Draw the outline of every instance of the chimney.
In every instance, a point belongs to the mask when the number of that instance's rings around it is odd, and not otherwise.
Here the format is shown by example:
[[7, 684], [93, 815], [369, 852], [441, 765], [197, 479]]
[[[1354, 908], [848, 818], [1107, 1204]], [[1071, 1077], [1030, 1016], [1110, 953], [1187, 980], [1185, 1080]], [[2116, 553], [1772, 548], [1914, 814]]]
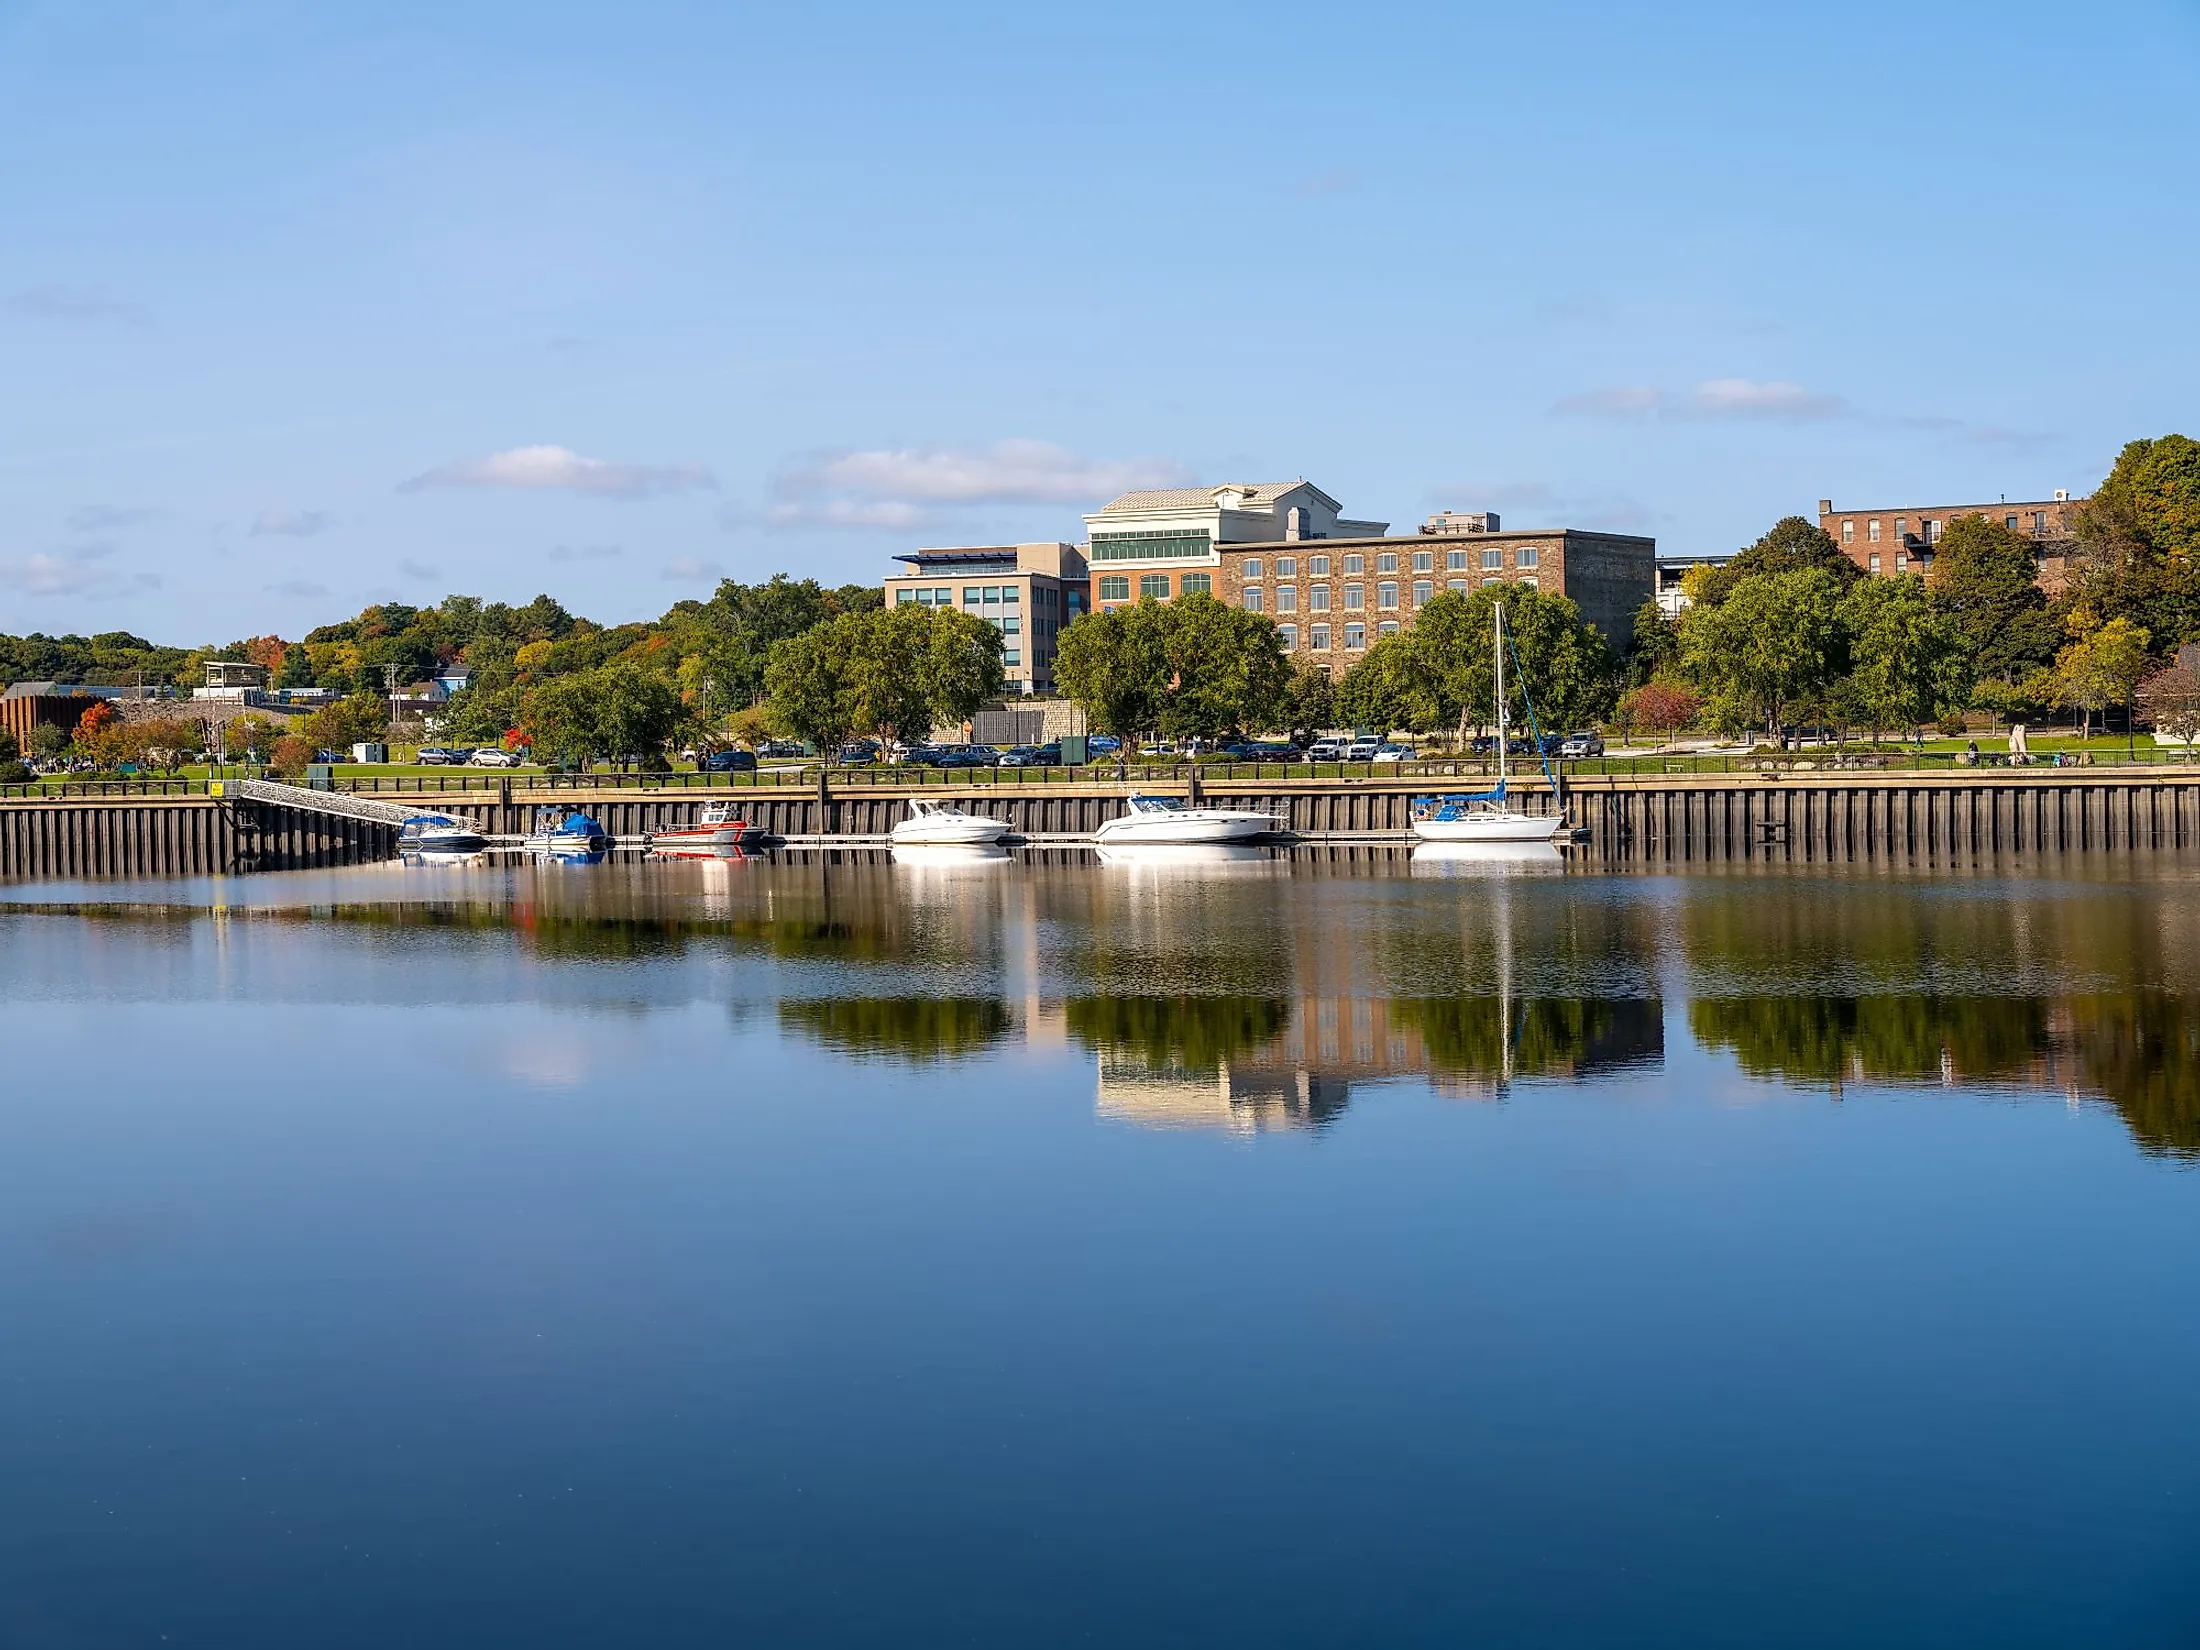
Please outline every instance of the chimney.
[[1294, 506], [1288, 510], [1285, 533], [1286, 541], [1296, 542], [1303, 538], [1305, 524], [1303, 507]]
[[1830, 498], [1821, 498], [1818, 502], [1818, 511], [1822, 518], [1833, 513], [1833, 505]]

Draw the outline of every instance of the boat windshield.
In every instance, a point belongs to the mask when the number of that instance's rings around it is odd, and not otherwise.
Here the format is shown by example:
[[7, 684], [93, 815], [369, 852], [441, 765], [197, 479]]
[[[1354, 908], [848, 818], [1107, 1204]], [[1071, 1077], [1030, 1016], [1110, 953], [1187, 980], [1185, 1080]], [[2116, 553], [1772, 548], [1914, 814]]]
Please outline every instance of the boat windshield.
[[1135, 796], [1129, 799], [1129, 805], [1134, 811], [1147, 812], [1170, 812], [1183, 811], [1185, 807], [1184, 800], [1173, 797], [1151, 796]]

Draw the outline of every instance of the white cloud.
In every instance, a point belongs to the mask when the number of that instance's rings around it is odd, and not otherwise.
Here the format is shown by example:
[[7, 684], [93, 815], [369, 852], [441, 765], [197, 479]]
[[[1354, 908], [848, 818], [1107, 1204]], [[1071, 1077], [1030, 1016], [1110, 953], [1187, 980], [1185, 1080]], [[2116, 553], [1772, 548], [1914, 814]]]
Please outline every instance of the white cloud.
[[1672, 419], [1711, 419], [1794, 423], [1817, 422], [1849, 416], [1854, 411], [1843, 397], [1811, 391], [1793, 381], [1722, 378], [1705, 381], [1690, 391], [1677, 394], [1647, 385], [1611, 386], [1567, 396], [1556, 403], [1553, 410], [1565, 414], [1623, 420]]
[[661, 577], [669, 581], [683, 582], [714, 581], [723, 576], [723, 569], [718, 563], [694, 557], [678, 557], [667, 563], [661, 570]]
[[937, 449], [864, 450], [815, 455], [780, 473], [774, 491], [783, 498], [838, 496], [860, 499], [953, 504], [1099, 502], [1128, 489], [1188, 484], [1184, 467], [1164, 460], [1099, 461], [1086, 459], [1052, 443], [1010, 438], [981, 451]]
[[33, 596], [51, 596], [83, 593], [104, 581], [105, 575], [73, 558], [37, 553], [19, 562], [0, 564], [0, 580], [23, 594]]
[[560, 489], [622, 499], [640, 499], [683, 490], [715, 487], [715, 479], [706, 468], [693, 465], [659, 466], [632, 465], [588, 458], [558, 445], [535, 445], [509, 449], [478, 460], [456, 462], [434, 468], [401, 484], [398, 491], [410, 492], [439, 487], [491, 487], [529, 490]]
[[939, 521], [942, 512], [991, 505], [1075, 504], [1092, 508], [1124, 490], [1185, 484], [1192, 478], [1183, 466], [1163, 459], [1095, 460], [1048, 442], [1017, 437], [981, 449], [911, 448], [828, 451], [791, 458], [772, 479], [772, 502], [758, 512], [731, 505], [720, 513], [721, 525], [732, 531], [757, 525], [772, 530], [814, 529], [910, 532]]
[[1704, 381], [1681, 403], [1684, 410], [1692, 416], [1798, 422], [1813, 422], [1844, 416], [1850, 409], [1842, 397], [1808, 391], [1801, 385], [1787, 381], [1756, 381], [1734, 377]]
[[276, 536], [309, 537], [321, 533], [336, 524], [328, 512], [315, 511], [262, 510], [255, 518], [249, 530], [251, 536]]
[[148, 507], [121, 507], [105, 505], [85, 505], [70, 514], [66, 523], [72, 531], [87, 532], [112, 531], [149, 522], [158, 516], [158, 511]]
[[149, 325], [151, 315], [143, 306], [113, 298], [103, 288], [45, 284], [14, 292], [5, 300], [7, 309], [30, 318], [84, 324], [111, 322], [132, 326]]
[[1622, 419], [1646, 418], [1657, 412], [1665, 402], [1664, 393], [1651, 386], [1614, 386], [1580, 393], [1561, 398], [1553, 409], [1565, 414]]
[[847, 499], [830, 499], [811, 502], [784, 502], [770, 506], [760, 516], [730, 505], [720, 512], [720, 525], [731, 531], [754, 525], [783, 530], [809, 529], [913, 531], [938, 518], [935, 513], [905, 501], [885, 500], [867, 502]]

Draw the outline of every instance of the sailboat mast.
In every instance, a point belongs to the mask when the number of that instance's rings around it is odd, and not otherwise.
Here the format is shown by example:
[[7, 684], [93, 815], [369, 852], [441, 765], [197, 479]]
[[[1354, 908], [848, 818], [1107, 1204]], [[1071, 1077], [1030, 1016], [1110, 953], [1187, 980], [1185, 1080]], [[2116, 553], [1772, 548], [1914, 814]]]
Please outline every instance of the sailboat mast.
[[1499, 789], [1503, 790], [1507, 774], [1507, 703], [1504, 682], [1504, 660], [1502, 604], [1497, 602], [1493, 606], [1493, 620], [1498, 767]]

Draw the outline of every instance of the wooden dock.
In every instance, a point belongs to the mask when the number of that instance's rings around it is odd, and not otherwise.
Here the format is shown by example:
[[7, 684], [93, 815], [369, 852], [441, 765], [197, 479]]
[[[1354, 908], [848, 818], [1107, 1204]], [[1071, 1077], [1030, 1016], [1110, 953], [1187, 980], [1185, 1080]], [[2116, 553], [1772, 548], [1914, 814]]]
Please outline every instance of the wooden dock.
[[[1032, 785], [881, 783], [857, 773], [812, 784], [703, 789], [605, 783], [526, 791], [485, 775], [476, 788], [354, 795], [233, 781], [215, 795], [0, 799], [0, 878], [168, 875], [351, 864], [393, 857], [399, 820], [427, 808], [469, 820], [490, 837], [516, 839], [528, 831], [537, 805], [585, 809], [622, 843], [695, 821], [709, 801], [738, 798], [748, 821], [773, 837], [810, 846], [881, 843], [917, 795], [997, 815], [1014, 835], [1053, 846], [1078, 842], [1120, 811], [1128, 791], [1186, 794], [1187, 780], [1088, 778]], [[1582, 778], [1564, 784], [1563, 805], [1586, 834], [1585, 857], [1604, 864], [1938, 860], [2010, 855], [2200, 850], [2200, 767], [2144, 765], [2096, 768], [1634, 775]], [[1311, 842], [1405, 841], [1414, 797], [1477, 786], [1472, 779], [1404, 773], [1377, 777], [1224, 779], [1199, 785], [1203, 800], [1274, 813], [1288, 833]], [[1558, 802], [1541, 777], [1513, 785], [1520, 806], [1548, 813]]]

